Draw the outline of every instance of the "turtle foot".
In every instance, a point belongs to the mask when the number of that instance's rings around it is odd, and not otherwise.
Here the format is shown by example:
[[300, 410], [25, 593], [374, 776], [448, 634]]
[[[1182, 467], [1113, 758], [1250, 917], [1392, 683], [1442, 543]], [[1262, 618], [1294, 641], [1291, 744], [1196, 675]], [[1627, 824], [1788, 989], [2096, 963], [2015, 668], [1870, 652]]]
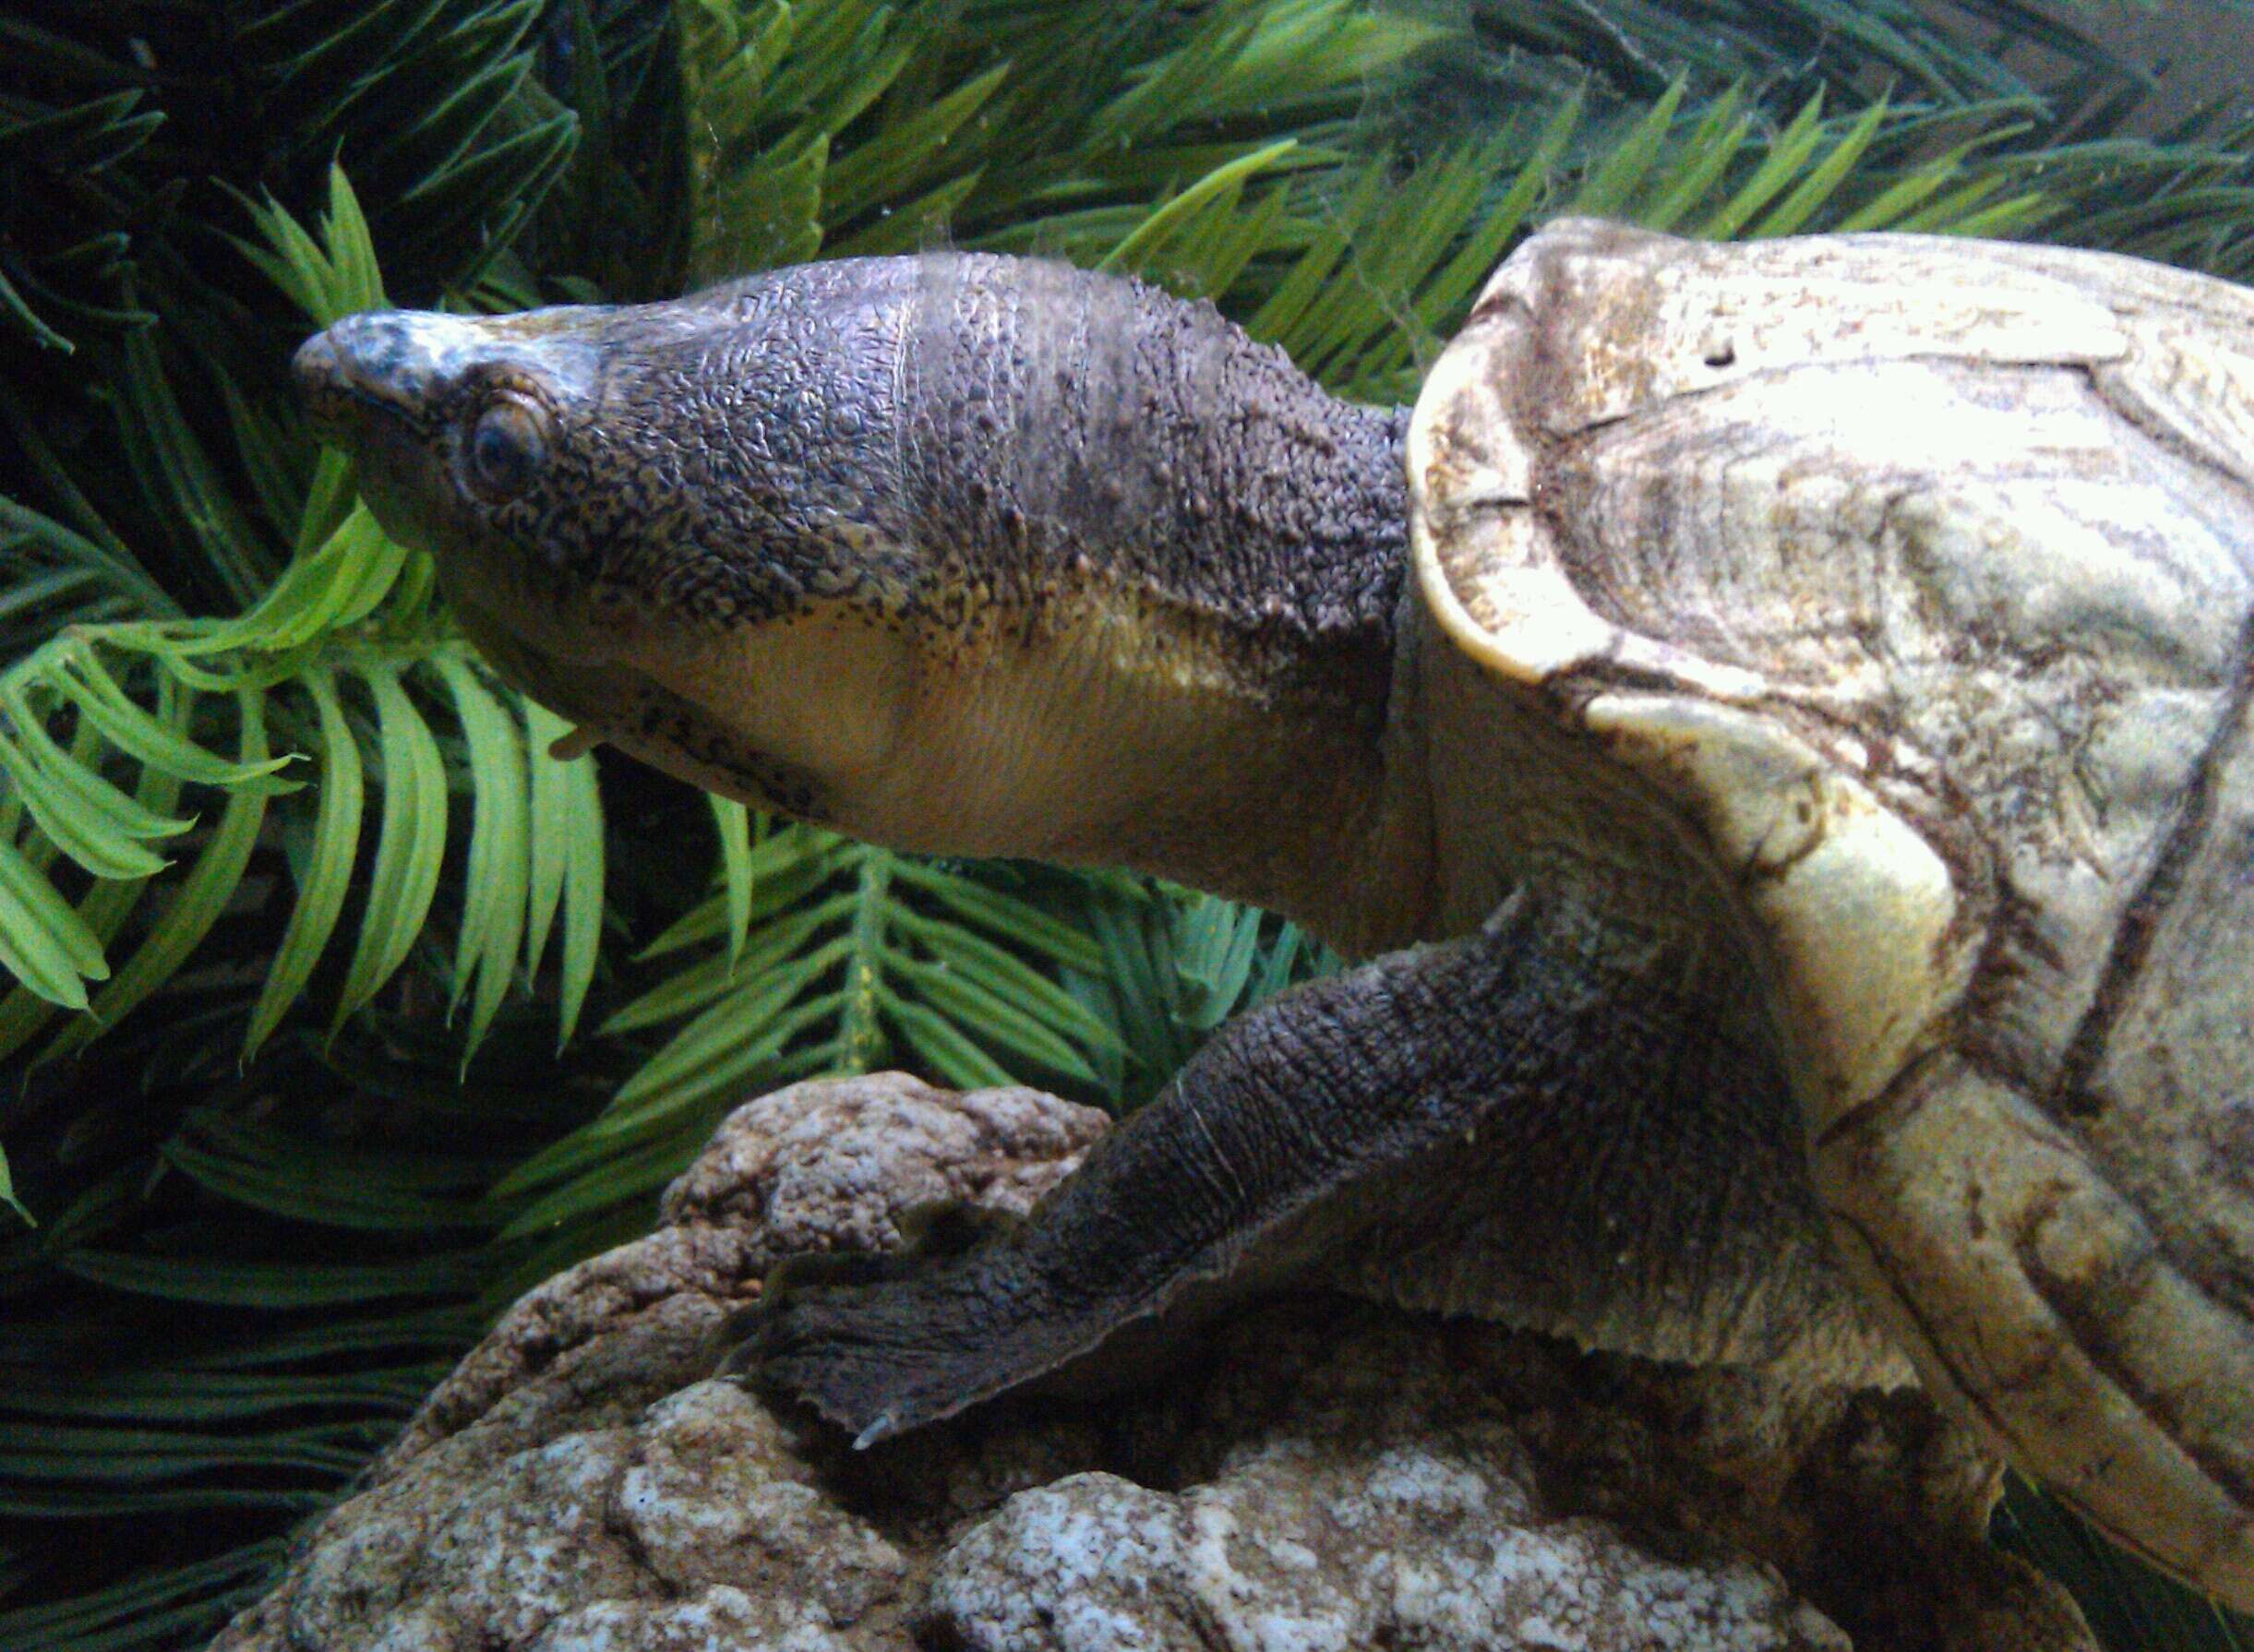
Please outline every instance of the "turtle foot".
[[737, 1315], [728, 1329], [732, 1346], [720, 1369], [772, 1395], [801, 1404], [850, 1434], [857, 1449], [926, 1426], [1053, 1370], [1076, 1350], [1065, 1327], [1039, 1311], [1037, 1295], [1022, 1289], [1013, 1246], [996, 1240], [962, 1251], [943, 1244], [937, 1254], [802, 1259], [769, 1277], [759, 1301]]
[[826, 1421], [845, 1430], [858, 1448], [949, 1415], [975, 1398], [963, 1377], [952, 1373], [949, 1351], [930, 1332], [928, 1291], [914, 1279], [881, 1279], [771, 1287], [761, 1302], [737, 1316], [729, 1330], [736, 1342], [720, 1368], [772, 1395], [809, 1407]]

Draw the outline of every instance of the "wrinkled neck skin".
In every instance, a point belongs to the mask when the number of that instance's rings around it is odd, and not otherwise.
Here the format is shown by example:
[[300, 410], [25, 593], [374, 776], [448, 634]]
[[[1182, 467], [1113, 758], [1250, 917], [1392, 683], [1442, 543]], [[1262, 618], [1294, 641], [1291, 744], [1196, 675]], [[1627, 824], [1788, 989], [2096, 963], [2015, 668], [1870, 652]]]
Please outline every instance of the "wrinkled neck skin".
[[898, 744], [867, 796], [869, 835], [923, 846], [1134, 868], [1289, 914], [1352, 952], [1399, 943], [1422, 922], [1430, 856], [1421, 724], [1397, 664], [1407, 554], [1402, 413], [1351, 405], [1324, 395], [1276, 349], [1256, 346], [1210, 308], [1049, 265], [1007, 266], [1008, 280], [932, 282], [908, 309], [894, 405], [902, 487], [929, 545], [977, 547], [962, 560], [993, 583], [992, 607], [954, 632], [981, 665], [951, 670], [948, 648], [924, 654]]
[[[1405, 413], [1338, 402], [1214, 313], [1154, 290], [1036, 261], [930, 255], [802, 267], [603, 323], [601, 388], [586, 411], [677, 521], [670, 539], [607, 569], [603, 589], [563, 591], [538, 558], [498, 579], [490, 557], [441, 557], [450, 593], [504, 671], [631, 753], [705, 785], [899, 848], [1130, 867], [1286, 913], [1351, 953], [1398, 944], [1420, 934], [1430, 903], [1431, 835], [1421, 724], [1403, 625], [1406, 558]], [[621, 673], [645, 680], [630, 713]]]

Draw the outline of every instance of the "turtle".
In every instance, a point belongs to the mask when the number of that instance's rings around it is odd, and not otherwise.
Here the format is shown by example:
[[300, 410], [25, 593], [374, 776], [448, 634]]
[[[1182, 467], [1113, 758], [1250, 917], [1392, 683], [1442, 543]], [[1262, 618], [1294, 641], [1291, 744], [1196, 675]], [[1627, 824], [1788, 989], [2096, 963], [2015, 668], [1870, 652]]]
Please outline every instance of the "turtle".
[[1817, 235], [1725, 245], [1570, 218], [1541, 227], [1501, 264], [1405, 409], [1340, 401], [1203, 302], [1048, 261], [952, 251], [788, 267], [670, 302], [482, 317], [386, 310], [346, 317], [303, 345], [294, 367], [318, 430], [350, 451], [378, 521], [432, 556], [455, 613], [498, 672], [599, 741], [714, 792], [903, 849], [1128, 866], [1286, 914], [1349, 961], [1238, 1016], [1023, 1223], [891, 1266], [769, 1290], [747, 1313], [728, 1365], [872, 1444], [1136, 1341], [1157, 1346], [1253, 1291], [1300, 1278], [1664, 1361], [1759, 1366], [1842, 1383], [1912, 1382], [2122, 1544], [2228, 1603], [2254, 1605], [2254, 294], [2219, 280], [2094, 251], [1900, 234]]

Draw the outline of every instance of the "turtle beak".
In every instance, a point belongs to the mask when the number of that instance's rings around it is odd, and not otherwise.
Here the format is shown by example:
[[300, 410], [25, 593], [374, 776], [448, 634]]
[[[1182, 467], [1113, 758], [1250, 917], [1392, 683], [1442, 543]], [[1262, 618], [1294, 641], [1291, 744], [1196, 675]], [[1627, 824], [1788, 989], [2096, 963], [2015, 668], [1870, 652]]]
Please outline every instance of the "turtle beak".
[[421, 312], [375, 311], [346, 317], [300, 345], [291, 370], [317, 436], [355, 460], [360, 493], [393, 538], [435, 550], [453, 493], [437, 425], [449, 400], [449, 382], [479, 341], [475, 324], [465, 318]]

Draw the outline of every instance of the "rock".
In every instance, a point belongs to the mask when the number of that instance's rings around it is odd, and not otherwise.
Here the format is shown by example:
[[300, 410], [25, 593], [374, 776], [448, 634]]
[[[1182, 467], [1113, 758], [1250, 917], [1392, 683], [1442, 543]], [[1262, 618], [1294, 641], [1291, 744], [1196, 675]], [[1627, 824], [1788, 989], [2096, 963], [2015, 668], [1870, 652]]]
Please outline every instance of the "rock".
[[1581, 1354], [1533, 1335], [1316, 1296], [1247, 1310], [1205, 1349], [1138, 1388], [1101, 1399], [1019, 1395], [865, 1454], [710, 1372], [726, 1320], [784, 1256], [896, 1246], [905, 1215], [939, 1202], [1020, 1215], [1102, 1133], [1103, 1116], [1026, 1089], [948, 1094], [895, 1074], [796, 1085], [740, 1107], [665, 1198], [660, 1229], [532, 1290], [440, 1386], [354, 1495], [313, 1527], [276, 1590], [222, 1632], [214, 1652], [668, 1652], [737, 1647], [800, 1652], [1319, 1651], [1385, 1645], [1556, 1652], [1948, 1647], [1968, 1652], [2067, 1652], [2093, 1646], [2058, 1590], [1979, 1540], [1996, 1472], [1914, 1394], [1803, 1393], [1744, 1372], [1686, 1371]]
[[[958, 1095], [931, 1089], [900, 1073], [796, 1085], [749, 1101], [726, 1119], [698, 1159], [665, 1192], [653, 1235], [583, 1263], [527, 1293], [434, 1393], [372, 1472], [377, 1480], [505, 1404], [519, 1414], [514, 1430], [538, 1431], [538, 1418], [556, 1403], [583, 1412], [586, 1393], [601, 1392], [611, 1404], [638, 1407], [678, 1386], [710, 1363], [708, 1341], [731, 1309], [756, 1297], [759, 1279], [783, 1257], [820, 1252], [883, 1251], [900, 1244], [899, 1215], [919, 1205], [958, 1202], [1000, 1214], [1022, 1215], [1105, 1130], [1107, 1116], [1028, 1089], [995, 1088]], [[607, 1368], [581, 1378], [580, 1364], [591, 1359]]]
[[1365, 1440], [1271, 1440], [1207, 1485], [1169, 1495], [1103, 1472], [1078, 1475], [1015, 1497], [942, 1555], [932, 1581], [931, 1614], [965, 1645], [982, 1648], [1054, 1646], [1078, 1652], [1198, 1652], [1215, 1646], [1347, 1652], [1372, 1646], [1679, 1649], [1733, 1648], [1747, 1652], [1847, 1652], [1848, 1638], [1762, 1565], [1716, 1550], [1680, 1562], [1656, 1558], [1598, 1520], [1546, 1518], [1528, 1493], [1530, 1476], [1513, 1450], [1493, 1457], [1472, 1441]]

